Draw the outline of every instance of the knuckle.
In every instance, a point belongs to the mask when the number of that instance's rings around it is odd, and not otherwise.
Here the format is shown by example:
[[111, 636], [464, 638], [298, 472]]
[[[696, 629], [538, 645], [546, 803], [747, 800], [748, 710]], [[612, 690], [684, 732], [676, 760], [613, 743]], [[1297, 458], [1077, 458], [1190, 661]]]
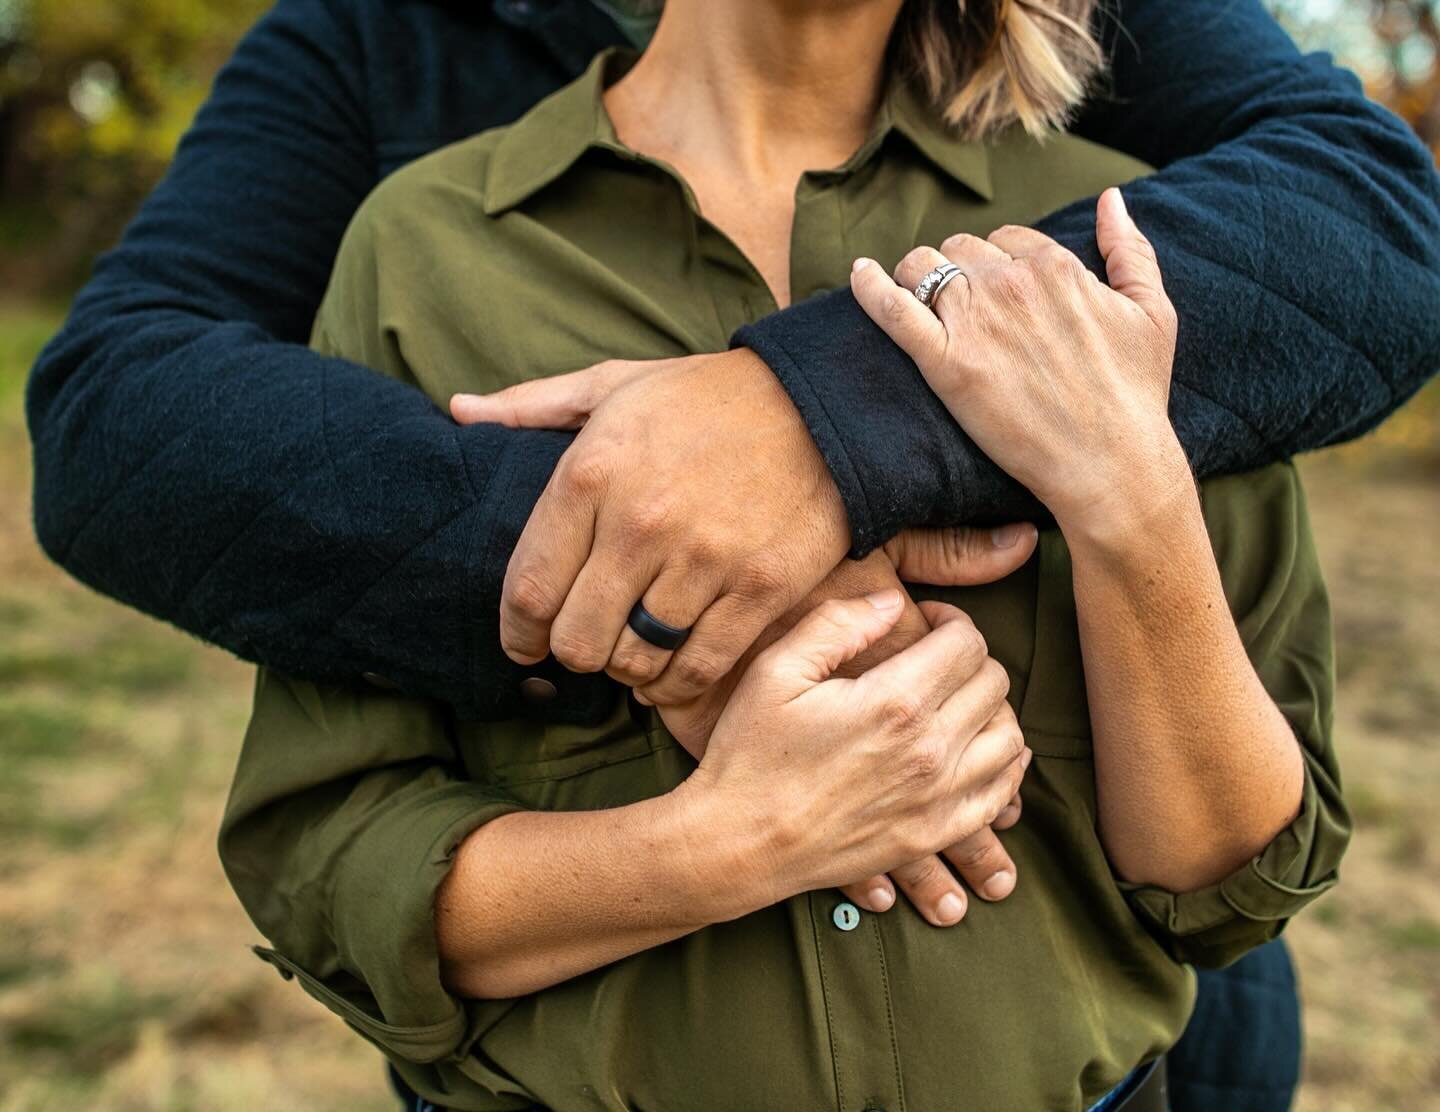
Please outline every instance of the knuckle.
[[899, 324], [905, 321], [908, 309], [908, 305], [899, 290], [892, 290], [886, 294], [881, 306], [881, 312], [885, 320], [893, 324]]
[[[925, 725], [926, 717], [925, 709], [919, 698], [912, 692], [899, 692], [891, 694], [884, 704], [882, 710], [884, 720], [889, 730], [894, 734], [902, 736], [911, 736], [921, 731]], [[912, 759], [918, 761], [922, 759], [929, 761], [931, 756], [925, 746], [918, 748]]]
[[977, 666], [983, 666], [983, 662], [988, 659], [988, 644], [983, 634], [972, 622], [963, 625], [957, 623], [957, 636], [961, 638], [960, 650], [967, 658], [976, 662]]
[[1151, 263], [1158, 263], [1158, 258], [1152, 242], [1144, 234], [1136, 234], [1132, 241], [1131, 248]]
[[1036, 261], [1039, 268], [1049, 273], [1061, 275], [1071, 275], [1076, 273], [1080, 267], [1080, 261], [1072, 252], [1057, 244], [1045, 247], [1037, 253]]
[[921, 856], [912, 864], [906, 868], [906, 880], [915, 887], [921, 889], [930, 889], [946, 886], [949, 879], [949, 873], [932, 853], [927, 856]]
[[550, 649], [555, 658], [568, 669], [575, 672], [588, 673], [600, 671], [607, 662], [604, 650], [598, 648], [594, 642], [580, 635], [565, 631], [552, 631]]
[[709, 688], [725, 674], [726, 669], [721, 661], [707, 653], [687, 652], [676, 658], [671, 665], [679, 682], [688, 688], [697, 689]]
[[994, 280], [998, 294], [1004, 299], [1017, 306], [1029, 306], [1037, 300], [1039, 284], [1035, 272], [1029, 265], [1012, 265], [999, 270], [995, 275]]
[[969, 233], [954, 233], [946, 238], [941, 245], [941, 250], [943, 254], [949, 255], [952, 251], [957, 252], [963, 251], [985, 243], [977, 237]]
[[977, 531], [969, 528], [956, 528], [942, 531], [939, 535], [939, 542], [942, 547], [942, 557], [950, 564], [958, 565], [967, 563], [981, 554]]
[[713, 568], [723, 563], [727, 553], [727, 546], [723, 537], [707, 530], [701, 530], [693, 533], [685, 540], [684, 557], [688, 568], [693, 571], [702, 568]]
[[1025, 740], [1018, 723], [1005, 725], [1002, 735], [1003, 748], [1009, 763], [1006, 769], [1013, 769], [1022, 779], [1024, 770], [1019, 768], [1018, 761], [1025, 748]]
[[1005, 809], [1014, 798], [1021, 788], [1025, 773], [1025, 769], [1021, 768], [1019, 762], [1017, 761], [1012, 763], [1004, 778], [1005, 782], [996, 796], [996, 814]]
[[901, 856], [912, 863], [895, 871], [895, 877], [908, 886], [915, 886], [917, 874], [921, 867], [918, 863], [934, 852], [933, 838], [927, 827], [907, 823], [897, 834], [896, 847]]
[[1002, 863], [998, 843], [988, 838], [974, 838], [962, 843], [950, 851], [948, 855], [953, 864], [964, 872], [981, 871], [996, 868]]
[[659, 672], [659, 662], [654, 656], [639, 649], [617, 651], [611, 662], [611, 670], [616, 674], [616, 678], [636, 686], [647, 682]]
[[647, 501], [634, 504], [625, 511], [619, 523], [619, 531], [624, 543], [632, 547], [646, 546], [665, 533], [670, 516], [668, 509], [664, 504], [656, 501]]
[[581, 497], [594, 498], [606, 490], [610, 482], [611, 468], [605, 452], [592, 449], [582, 451], [574, 458], [562, 457], [562, 463], [556, 474], [557, 481], [566, 490]]
[[908, 778], [918, 783], [933, 781], [939, 774], [944, 766], [946, 754], [942, 745], [931, 740], [916, 746], [908, 756], [906, 767]]
[[558, 610], [558, 599], [555, 591], [548, 582], [539, 575], [529, 570], [520, 570], [509, 582], [507, 592], [511, 606], [523, 617], [536, 621], [548, 621]]
[[[748, 603], [767, 603], [778, 596], [788, 594], [791, 575], [780, 560], [769, 556], [761, 556], [750, 559], [736, 577], [733, 587], [734, 593]], [[826, 603], [821, 609], [825, 616], [832, 620], [842, 619], [844, 606], [838, 602], [833, 605]]]
[[914, 274], [919, 275], [924, 273], [930, 269], [931, 249], [924, 245], [913, 248], [905, 254], [896, 268], [895, 275], [897, 280], [903, 280], [900, 276]]
[[984, 679], [993, 691], [998, 701], [1003, 701], [1009, 693], [1010, 687], [1010, 679], [1008, 671], [993, 657], [987, 656], [981, 667], [984, 674]]

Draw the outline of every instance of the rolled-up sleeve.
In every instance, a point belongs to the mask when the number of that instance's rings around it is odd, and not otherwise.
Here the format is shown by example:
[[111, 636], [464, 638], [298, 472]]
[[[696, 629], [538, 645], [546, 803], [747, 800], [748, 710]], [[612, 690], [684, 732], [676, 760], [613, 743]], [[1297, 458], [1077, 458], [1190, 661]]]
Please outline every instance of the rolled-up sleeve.
[[442, 984], [433, 910], [435, 894], [460, 843], [480, 825], [522, 807], [501, 791], [463, 777], [447, 712], [437, 704], [358, 689], [322, 687], [262, 671], [257, 682], [255, 705], [220, 834], [221, 862], [244, 907], [272, 947], [256, 951], [389, 1055], [421, 1064], [465, 1054], [487, 1006], [451, 995]]
[[1351, 837], [1351, 819], [1342, 794], [1333, 736], [1334, 662], [1330, 607], [1311, 531], [1303, 490], [1294, 467], [1288, 464], [1206, 484], [1203, 490], [1204, 509], [1226, 592], [1243, 643], [1261, 681], [1297, 735], [1305, 762], [1305, 781], [1299, 815], [1260, 855], [1215, 885], [1181, 894], [1146, 885], [1121, 884], [1134, 912], [1178, 960], [1204, 967], [1224, 966], [1280, 933], [1288, 919], [1337, 882], [1339, 864]]

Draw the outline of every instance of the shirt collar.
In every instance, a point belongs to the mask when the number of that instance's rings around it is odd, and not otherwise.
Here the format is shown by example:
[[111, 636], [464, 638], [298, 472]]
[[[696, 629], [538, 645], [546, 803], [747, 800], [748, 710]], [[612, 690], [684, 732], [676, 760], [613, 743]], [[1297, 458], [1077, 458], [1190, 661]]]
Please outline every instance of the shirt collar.
[[[518, 205], [565, 174], [591, 149], [607, 150], [626, 160], [649, 161], [620, 142], [602, 101], [603, 90], [622, 75], [638, 56], [634, 51], [614, 47], [599, 54], [580, 78], [556, 92], [507, 129], [492, 153], [484, 191], [484, 212], [492, 216]], [[981, 140], [960, 140], [951, 135], [907, 83], [896, 80], [886, 94], [868, 140], [837, 172], [851, 173], [872, 160], [891, 133], [901, 136], [937, 168], [988, 202], [993, 199], [988, 150]]]

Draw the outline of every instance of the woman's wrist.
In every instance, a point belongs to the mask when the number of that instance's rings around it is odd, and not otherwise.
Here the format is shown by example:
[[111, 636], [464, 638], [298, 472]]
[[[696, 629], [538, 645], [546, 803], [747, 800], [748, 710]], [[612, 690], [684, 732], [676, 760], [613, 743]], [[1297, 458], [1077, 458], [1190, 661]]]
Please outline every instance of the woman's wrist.
[[1154, 544], [1165, 544], [1167, 537], [1175, 537], [1178, 526], [1198, 510], [1198, 497], [1194, 477], [1179, 441], [1169, 429], [1152, 448], [1134, 452], [1123, 464], [1112, 469], [1104, 482], [1103, 492], [1072, 504], [1049, 506], [1072, 552], [1085, 552], [1123, 562]]
[[671, 890], [680, 894], [682, 905], [693, 909], [699, 927], [734, 920], [769, 906], [793, 894], [780, 876], [776, 851], [767, 833], [769, 825], [710, 786], [703, 771], [697, 771], [687, 782], [653, 802], [656, 842], [671, 847]]

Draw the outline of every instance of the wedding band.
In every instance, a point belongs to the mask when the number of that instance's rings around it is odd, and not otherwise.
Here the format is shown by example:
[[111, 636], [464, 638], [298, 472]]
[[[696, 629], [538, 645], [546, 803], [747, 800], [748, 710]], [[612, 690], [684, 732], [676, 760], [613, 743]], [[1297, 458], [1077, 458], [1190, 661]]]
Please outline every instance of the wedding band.
[[656, 647], [667, 650], [674, 650], [679, 648], [689, 636], [690, 629], [672, 626], [654, 617], [644, 606], [642, 602], [637, 601], [629, 615], [627, 622], [630, 629], [643, 640]]
[[927, 273], [913, 291], [916, 298], [921, 304], [934, 310], [939, 294], [950, 281], [964, 273], [958, 266], [949, 262], [944, 262]]

